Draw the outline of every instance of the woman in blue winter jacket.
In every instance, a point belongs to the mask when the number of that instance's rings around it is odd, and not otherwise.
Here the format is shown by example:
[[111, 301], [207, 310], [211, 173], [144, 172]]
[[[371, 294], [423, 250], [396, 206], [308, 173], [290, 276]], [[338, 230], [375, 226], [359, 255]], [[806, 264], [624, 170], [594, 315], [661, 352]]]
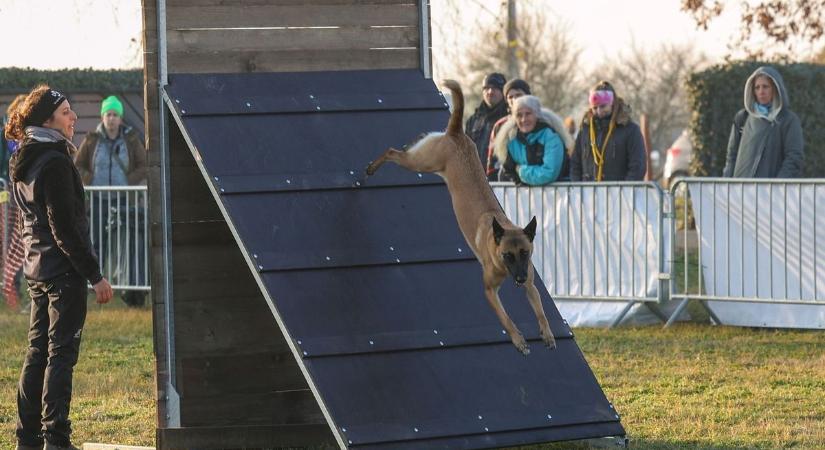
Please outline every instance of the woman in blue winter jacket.
[[542, 108], [539, 98], [533, 96], [522, 96], [515, 100], [510, 119], [503, 126], [496, 138], [495, 151], [500, 161], [504, 161], [499, 177], [499, 181], [512, 181], [518, 184], [538, 186], [557, 181], [560, 177], [565, 160], [565, 148], [572, 146], [572, 140], [564, 127], [561, 119], [550, 111]]

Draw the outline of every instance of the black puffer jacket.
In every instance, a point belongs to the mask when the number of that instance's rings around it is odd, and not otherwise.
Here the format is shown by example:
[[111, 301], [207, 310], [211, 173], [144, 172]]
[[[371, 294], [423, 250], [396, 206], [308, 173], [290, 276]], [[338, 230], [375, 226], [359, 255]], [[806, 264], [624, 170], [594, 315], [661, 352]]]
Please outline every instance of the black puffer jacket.
[[12, 193], [21, 213], [22, 237], [26, 250], [23, 274], [30, 280], [45, 281], [74, 270], [88, 280], [91, 284], [95, 284], [102, 279], [97, 258], [93, 251], [89, 235], [89, 225], [86, 213], [84, 191], [80, 176], [72, 160], [67, 142], [41, 142], [26, 138], [10, 161], [10, 177], [12, 181]]
[[508, 115], [507, 102], [503, 100], [493, 107], [488, 107], [486, 103], [482, 102], [471, 117], [466, 121], [465, 132], [473, 141], [476, 145], [479, 155], [479, 159], [482, 165], [486, 166], [488, 148], [493, 125], [501, 118]]

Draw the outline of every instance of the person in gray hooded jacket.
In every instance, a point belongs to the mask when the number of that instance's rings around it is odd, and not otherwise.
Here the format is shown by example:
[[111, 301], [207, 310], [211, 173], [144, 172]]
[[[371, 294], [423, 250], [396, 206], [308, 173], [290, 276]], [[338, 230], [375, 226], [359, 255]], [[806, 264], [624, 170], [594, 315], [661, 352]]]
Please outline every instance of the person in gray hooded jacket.
[[747, 80], [744, 91], [744, 109], [739, 111], [735, 117], [728, 144], [726, 164], [722, 175], [726, 177], [745, 178], [793, 178], [801, 176], [804, 153], [804, 142], [800, 118], [789, 109], [790, 103], [783, 79], [777, 70], [769, 66], [764, 66], [757, 69]]

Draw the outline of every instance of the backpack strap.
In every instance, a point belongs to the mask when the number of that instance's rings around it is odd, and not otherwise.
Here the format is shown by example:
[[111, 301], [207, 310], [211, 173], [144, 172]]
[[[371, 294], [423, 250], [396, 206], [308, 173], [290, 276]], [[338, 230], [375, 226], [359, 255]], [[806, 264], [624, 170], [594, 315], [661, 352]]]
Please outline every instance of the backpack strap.
[[745, 122], [748, 116], [747, 110], [743, 108], [738, 111], [734, 118], [734, 122], [737, 127], [739, 135], [741, 136]]

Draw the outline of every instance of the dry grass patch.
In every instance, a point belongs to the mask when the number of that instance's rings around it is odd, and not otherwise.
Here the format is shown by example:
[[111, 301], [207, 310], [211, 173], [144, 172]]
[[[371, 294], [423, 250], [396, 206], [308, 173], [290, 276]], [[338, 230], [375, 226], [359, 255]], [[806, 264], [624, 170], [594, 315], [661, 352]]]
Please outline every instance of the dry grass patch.
[[[657, 327], [576, 330], [576, 339], [609, 399], [616, 405], [634, 449], [825, 449], [825, 331], [791, 331], [722, 327], [699, 324], [680, 324], [665, 330]], [[73, 416], [76, 442], [97, 442], [153, 446], [155, 421], [151, 315], [149, 310], [130, 311], [116, 304], [103, 307], [91, 306], [76, 374]], [[0, 307], [0, 398], [0, 448], [12, 448], [16, 407], [14, 402], [17, 379], [24, 354], [27, 317]], [[579, 444], [564, 443], [529, 447], [535, 449], [588, 448]]]

